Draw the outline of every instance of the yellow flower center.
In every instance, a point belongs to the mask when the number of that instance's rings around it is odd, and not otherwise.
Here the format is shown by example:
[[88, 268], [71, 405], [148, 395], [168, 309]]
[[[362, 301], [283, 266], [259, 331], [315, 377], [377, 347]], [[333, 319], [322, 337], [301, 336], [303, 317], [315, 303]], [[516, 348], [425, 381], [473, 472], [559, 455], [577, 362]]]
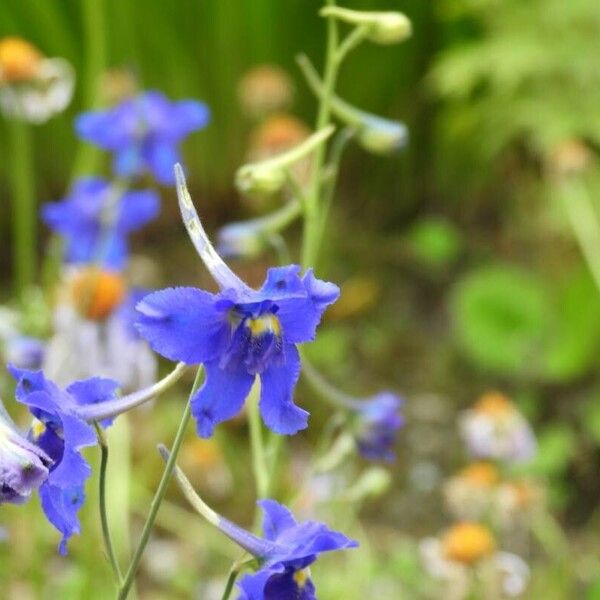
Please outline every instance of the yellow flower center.
[[507, 396], [499, 392], [489, 392], [482, 395], [473, 408], [478, 413], [486, 415], [495, 418], [502, 418], [513, 414], [516, 410], [513, 404]]
[[246, 321], [246, 325], [250, 331], [252, 337], [259, 337], [268, 333], [271, 333], [278, 337], [281, 335], [281, 326], [279, 321], [275, 315], [271, 314], [266, 314], [254, 319], [249, 319]]
[[490, 531], [482, 525], [476, 523], [464, 522], [456, 524], [446, 531], [442, 538], [442, 547], [444, 556], [449, 560], [466, 564], [473, 564], [493, 553], [495, 545], [493, 537]]
[[123, 277], [118, 274], [93, 267], [84, 269], [73, 278], [71, 290], [72, 299], [79, 313], [86, 318], [93, 320], [101, 320], [110, 315], [113, 311], [123, 300], [126, 289]]
[[499, 482], [500, 478], [500, 474], [497, 468], [492, 463], [484, 462], [477, 462], [469, 465], [462, 470], [458, 475], [460, 478], [477, 487], [486, 488], [491, 488]]
[[11, 82], [28, 80], [34, 78], [37, 72], [42, 56], [40, 52], [30, 43], [20, 38], [14, 37], [7, 37], [0, 40], [0, 82]]
[[299, 588], [303, 588], [307, 581], [310, 575], [308, 569], [302, 569], [304, 570], [299, 570], [294, 573], [293, 578], [295, 582]]
[[46, 430], [46, 425], [41, 421], [37, 419], [34, 419], [31, 426], [31, 432], [34, 439], [37, 440], [43, 435]]

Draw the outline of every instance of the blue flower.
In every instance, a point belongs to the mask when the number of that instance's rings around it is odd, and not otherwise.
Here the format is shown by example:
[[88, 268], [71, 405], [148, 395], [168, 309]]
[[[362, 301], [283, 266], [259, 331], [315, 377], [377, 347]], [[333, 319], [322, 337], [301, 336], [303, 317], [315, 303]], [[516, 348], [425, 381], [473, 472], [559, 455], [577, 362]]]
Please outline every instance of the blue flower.
[[293, 393], [300, 371], [300, 359], [296, 344], [313, 340], [323, 312], [339, 296], [339, 287], [317, 279], [310, 268], [301, 278], [300, 267], [294, 265], [269, 269], [265, 282], [259, 290], [251, 289], [229, 269], [211, 246], [192, 205], [180, 172], [178, 191], [185, 224], [200, 255], [221, 287], [221, 291], [216, 294], [190, 287], [171, 288], [150, 294], [138, 304], [140, 332], [155, 351], [170, 359], [192, 364], [203, 363], [206, 371], [205, 383], [192, 399], [192, 410], [200, 437], [210, 437], [216, 424], [233, 417], [240, 411], [257, 375], [261, 381], [260, 411], [265, 424], [277, 434], [293, 434], [307, 426], [308, 413], [293, 404]]
[[114, 170], [119, 176], [128, 177], [139, 175], [147, 171], [151, 172], [158, 182], [168, 185], [173, 184], [173, 165], [180, 160], [178, 147], [180, 142], [192, 132], [205, 127], [210, 117], [208, 108], [202, 103], [191, 100], [171, 102], [161, 92], [149, 91], [131, 99], [126, 100], [114, 108], [103, 111], [84, 113], [77, 118], [75, 125], [77, 133], [80, 137], [114, 153]]
[[65, 390], [61, 390], [40, 371], [29, 371], [8, 367], [17, 382], [16, 399], [27, 406], [35, 418], [29, 437], [53, 462], [47, 478], [39, 489], [42, 507], [48, 519], [63, 535], [58, 552], [66, 555], [66, 544], [69, 538], [80, 530], [77, 514], [85, 498], [84, 483], [91, 473], [91, 468], [81, 454], [81, 449], [96, 444], [97, 438], [94, 430], [79, 414], [78, 407], [114, 399], [119, 383], [107, 379], [95, 378], [73, 383]]
[[69, 196], [59, 203], [47, 203], [42, 209], [43, 220], [50, 228], [64, 237], [66, 241], [66, 258], [68, 262], [83, 264], [98, 261], [106, 267], [118, 270], [124, 267], [128, 256], [127, 235], [140, 228], [157, 216], [160, 208], [158, 195], [154, 192], [145, 190], [126, 192], [100, 178], [82, 178], [76, 182]]
[[225, 534], [259, 560], [259, 570], [254, 574], [244, 576], [238, 584], [241, 591], [238, 600], [273, 600], [288, 599], [311, 600], [316, 599], [314, 586], [308, 568], [321, 553], [338, 550], [357, 547], [358, 543], [342, 534], [330, 529], [324, 524], [312, 521], [298, 523], [288, 509], [275, 501], [267, 499], [259, 502], [264, 514], [263, 533], [264, 539], [253, 535], [225, 519], [220, 518], [219, 527]]
[[361, 455], [370, 460], [382, 460], [390, 462], [396, 458], [393, 450], [396, 440], [398, 431], [402, 426], [404, 422], [403, 418], [399, 411], [402, 401], [398, 396], [391, 392], [381, 392], [371, 399], [354, 404], [357, 415], [357, 419], [355, 435], [358, 448]]
[[44, 483], [48, 475], [52, 460], [46, 453], [26, 439], [19, 431], [6, 411], [0, 399], [0, 505], [7, 503], [20, 504], [26, 501], [34, 490]]

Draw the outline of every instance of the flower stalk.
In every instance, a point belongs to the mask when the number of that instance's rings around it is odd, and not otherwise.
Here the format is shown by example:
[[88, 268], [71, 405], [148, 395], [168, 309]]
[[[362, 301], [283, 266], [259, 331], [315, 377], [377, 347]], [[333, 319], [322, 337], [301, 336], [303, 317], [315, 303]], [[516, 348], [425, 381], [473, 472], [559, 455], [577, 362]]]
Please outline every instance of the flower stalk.
[[167, 488], [176, 465], [176, 460], [184, 438], [191, 416], [190, 401], [202, 382], [203, 376], [203, 369], [199, 367], [183, 414], [174, 440], [172, 450], [170, 454], [157, 489], [153, 498], [147, 518], [142, 531], [141, 537], [118, 593], [118, 600], [125, 600], [133, 584], [138, 567], [148, 542], [158, 511], [166, 493]]

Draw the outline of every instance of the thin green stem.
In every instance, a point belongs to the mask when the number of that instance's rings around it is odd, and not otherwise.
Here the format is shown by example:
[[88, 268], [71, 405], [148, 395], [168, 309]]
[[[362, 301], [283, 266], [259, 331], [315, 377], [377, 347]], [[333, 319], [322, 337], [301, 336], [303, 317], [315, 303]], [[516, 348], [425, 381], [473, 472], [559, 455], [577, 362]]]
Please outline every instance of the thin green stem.
[[221, 600], [228, 600], [231, 594], [233, 587], [238, 576], [245, 566], [252, 562], [253, 562], [254, 558], [246, 559], [243, 557], [240, 559], [235, 561], [232, 566], [229, 572], [228, 578], [222, 595]]
[[127, 596], [133, 583], [140, 562], [147, 544], [159, 509], [176, 465], [176, 460], [185, 436], [186, 431], [191, 415], [191, 399], [199, 387], [202, 381], [203, 369], [199, 366], [192, 389], [173, 442], [173, 446], [166, 464], [159, 484], [152, 501], [148, 515], [142, 531], [141, 537], [118, 594], [118, 600], [124, 600]]
[[[320, 208], [322, 179], [322, 171], [326, 155], [326, 145], [320, 145], [315, 152], [312, 168], [311, 182], [304, 207], [305, 211], [303, 244], [302, 249], [302, 264], [304, 268], [315, 265], [320, 242], [319, 231]], [[338, 71], [339, 63], [336, 59], [336, 55], [338, 48], [338, 26], [335, 18], [327, 17], [327, 42], [324, 75], [323, 94], [320, 99], [316, 123], [316, 130], [318, 131], [329, 125], [331, 114], [331, 100], [334, 90]], [[335, 6], [335, 0], [327, 0], [327, 6]]]
[[263, 432], [261, 419], [259, 409], [259, 384], [255, 383], [249, 395], [248, 402], [248, 417], [249, 423], [253, 473], [256, 485], [257, 498], [265, 498], [269, 486]]
[[123, 577], [114, 548], [109, 526], [106, 503], [106, 480], [108, 460], [108, 445], [103, 431], [98, 422], [93, 422], [98, 440], [101, 453], [101, 457], [99, 479], [99, 506], [102, 532], [106, 551], [108, 557], [114, 574], [119, 586], [123, 584]]
[[16, 118], [7, 121], [10, 138], [9, 167], [13, 219], [12, 241], [13, 257], [13, 278], [15, 292], [20, 296], [24, 289], [33, 283], [35, 279], [37, 258], [36, 253], [36, 226], [37, 222], [35, 193], [34, 162], [31, 126], [24, 121]]

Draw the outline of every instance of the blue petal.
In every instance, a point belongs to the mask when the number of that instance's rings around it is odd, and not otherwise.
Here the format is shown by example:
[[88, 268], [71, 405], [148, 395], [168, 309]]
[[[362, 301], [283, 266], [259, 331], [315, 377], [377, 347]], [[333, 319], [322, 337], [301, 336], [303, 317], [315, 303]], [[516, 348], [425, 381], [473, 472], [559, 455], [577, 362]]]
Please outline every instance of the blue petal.
[[255, 377], [242, 368], [235, 370], [227, 370], [220, 368], [218, 360], [205, 363], [206, 379], [204, 385], [195, 395], [191, 402], [192, 412], [196, 420], [199, 437], [207, 438], [212, 435], [214, 427], [219, 423], [232, 418], [239, 413], [254, 381]]
[[265, 538], [269, 540], [274, 541], [285, 531], [298, 525], [292, 513], [286, 507], [271, 499], [264, 499], [256, 502], [262, 509], [264, 514], [263, 529]]
[[144, 172], [144, 162], [142, 154], [141, 146], [137, 141], [132, 141], [123, 146], [115, 153], [113, 161], [113, 170], [118, 176], [127, 178], [139, 175]]
[[[97, 377], [92, 378], [72, 383], [66, 390], [75, 400], [78, 405], [85, 405], [96, 404], [116, 397], [120, 384], [114, 380]], [[107, 419], [101, 422], [102, 426], [106, 427], [112, 424], [113, 419]]]
[[296, 571], [292, 570], [286, 570], [285, 572], [273, 574], [268, 580], [264, 588], [264, 600], [316, 600], [315, 589], [312, 579], [308, 578], [300, 586], [294, 577]]
[[307, 521], [302, 523], [295, 528], [284, 531], [278, 540], [279, 543], [288, 545], [290, 549], [286, 556], [276, 556], [278, 561], [305, 566], [307, 558], [311, 563], [316, 555], [325, 552], [357, 547], [358, 543], [339, 532], [331, 530], [323, 523], [312, 521]]
[[210, 111], [206, 105], [200, 102], [192, 100], [183, 100], [175, 103], [173, 107], [173, 116], [172, 127], [175, 134], [180, 138], [185, 136], [194, 131], [206, 126], [210, 119]]
[[71, 488], [63, 489], [46, 482], [40, 488], [40, 496], [43, 510], [50, 522], [61, 532], [63, 536], [59, 546], [59, 552], [64, 556], [67, 552], [66, 543], [73, 534], [78, 534], [80, 530], [80, 526], [77, 514], [85, 499], [85, 494], [82, 486]]
[[17, 386], [15, 392], [16, 399], [21, 402], [24, 402], [26, 398], [30, 393], [38, 391], [52, 391], [58, 389], [52, 382], [46, 379], [43, 371], [39, 370], [34, 371], [25, 369], [20, 369], [10, 364], [6, 367], [17, 382]]
[[173, 185], [175, 182], [174, 165], [180, 161], [179, 153], [176, 147], [172, 142], [154, 141], [145, 148], [144, 157], [150, 170], [158, 182], [164, 185]]
[[339, 288], [334, 284], [316, 279], [310, 269], [300, 283], [304, 289], [304, 295], [300, 296], [295, 293], [298, 284], [292, 281], [288, 286], [294, 290], [289, 296], [274, 300], [278, 308], [277, 316], [281, 323], [284, 339], [290, 343], [299, 343], [311, 341], [315, 338], [316, 329], [327, 306], [335, 301], [339, 295]]
[[288, 297], [291, 295], [297, 295], [301, 297], [306, 297], [306, 292], [305, 287], [299, 275], [301, 267], [297, 265], [289, 265], [287, 266], [271, 268], [267, 271], [267, 276], [263, 285], [259, 291], [264, 297], [275, 301], [279, 297]]
[[293, 344], [286, 344], [284, 350], [285, 362], [281, 365], [271, 365], [266, 371], [261, 374], [261, 387], [260, 410], [263, 420], [267, 426], [276, 433], [289, 435], [294, 434], [298, 431], [307, 427], [309, 413], [293, 404], [293, 392], [299, 376], [301, 366], [298, 352]]
[[126, 193], [121, 199], [120, 204], [120, 212], [117, 224], [117, 227], [120, 232], [125, 233], [139, 229], [158, 216], [160, 208], [160, 198], [156, 192], [149, 190], [143, 190]]
[[75, 121], [75, 129], [78, 136], [82, 139], [90, 142], [106, 149], [114, 149], [120, 145], [123, 141], [123, 132], [121, 128], [115, 126], [115, 115], [114, 111], [99, 111], [84, 113], [78, 116]]
[[138, 330], [156, 352], [172, 360], [182, 361], [188, 364], [196, 364], [212, 360], [220, 355], [226, 347], [230, 336], [230, 326], [227, 320], [227, 313], [219, 303], [219, 297], [199, 289], [188, 287], [181, 287], [162, 290], [145, 297], [136, 307], [140, 315], [137, 322]]
[[276, 573], [269, 569], [262, 569], [254, 574], [245, 575], [237, 584], [241, 591], [241, 592], [237, 600], [264, 600], [265, 598], [264, 591], [267, 581]]

